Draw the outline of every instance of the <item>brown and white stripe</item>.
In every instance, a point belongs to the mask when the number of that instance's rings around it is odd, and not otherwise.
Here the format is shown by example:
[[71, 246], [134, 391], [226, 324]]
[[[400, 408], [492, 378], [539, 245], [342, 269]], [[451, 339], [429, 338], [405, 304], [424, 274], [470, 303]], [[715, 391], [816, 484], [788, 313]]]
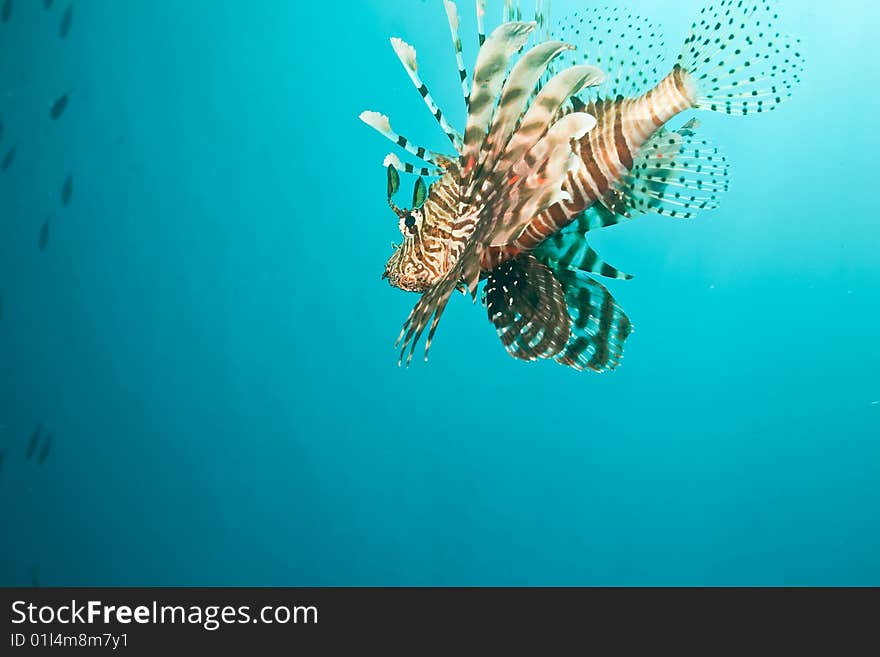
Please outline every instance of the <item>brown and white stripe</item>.
[[484, 270], [491, 270], [501, 262], [522, 253], [531, 251], [595, 203], [600, 201], [623, 213], [624, 209], [614, 194], [614, 187], [632, 168], [646, 142], [666, 123], [680, 113], [692, 107], [695, 100], [694, 86], [688, 73], [678, 67], [653, 89], [642, 96], [634, 99], [594, 100], [580, 110], [597, 118], [597, 126], [583, 137], [575, 147], [583, 165], [570, 174], [563, 188], [571, 198], [535, 216], [515, 239], [502, 246], [494, 246], [485, 252], [482, 264]]

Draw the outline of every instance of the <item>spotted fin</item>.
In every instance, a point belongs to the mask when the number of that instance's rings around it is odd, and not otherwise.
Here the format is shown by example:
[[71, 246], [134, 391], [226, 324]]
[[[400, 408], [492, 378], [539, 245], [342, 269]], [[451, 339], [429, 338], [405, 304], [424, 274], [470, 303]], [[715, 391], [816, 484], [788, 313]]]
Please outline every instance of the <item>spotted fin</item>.
[[695, 87], [695, 107], [729, 114], [746, 115], [772, 111], [789, 98], [803, 71], [804, 59], [800, 47], [800, 40], [785, 33], [778, 26], [777, 3], [772, 0], [722, 0], [704, 9], [694, 23], [676, 64], [690, 73]]
[[552, 358], [563, 350], [570, 336], [570, 323], [564, 291], [550, 269], [532, 256], [524, 256], [501, 264], [488, 276], [483, 293], [483, 302], [486, 307], [489, 319], [495, 326], [499, 337], [506, 350], [512, 357], [526, 361]]
[[577, 46], [577, 51], [565, 54], [560, 60], [559, 66], [589, 64], [604, 70], [607, 76], [605, 84], [594, 89], [590, 100], [598, 98], [637, 97], [654, 87], [666, 71], [662, 71], [664, 43], [660, 30], [647, 20], [619, 8], [593, 8], [576, 12], [560, 21], [553, 33], [554, 37]]
[[661, 129], [646, 143], [633, 167], [617, 184], [612, 193], [602, 201], [606, 208], [618, 215], [629, 216], [633, 213], [653, 213], [687, 219], [695, 217], [700, 211], [716, 209], [724, 192], [728, 190], [728, 166], [726, 157], [707, 139], [697, 136], [695, 132], [696, 122], [689, 122], [680, 131], [672, 132]]

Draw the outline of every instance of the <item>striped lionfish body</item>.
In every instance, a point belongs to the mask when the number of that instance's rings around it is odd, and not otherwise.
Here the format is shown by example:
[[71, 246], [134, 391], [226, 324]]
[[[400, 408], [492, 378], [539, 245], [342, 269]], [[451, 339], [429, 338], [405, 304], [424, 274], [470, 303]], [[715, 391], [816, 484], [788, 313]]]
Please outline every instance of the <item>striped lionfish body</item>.
[[[692, 119], [676, 130], [666, 127], [678, 115], [692, 108], [746, 116], [772, 110], [790, 96], [803, 64], [796, 40], [778, 30], [772, 0], [723, 0], [700, 13], [671, 72], [660, 79], [659, 32], [645, 21], [616, 10], [594, 10], [562, 22], [554, 34], [527, 48], [529, 38], [547, 24], [544, 2], [537, 0], [534, 22], [522, 22], [518, 2], [505, 1], [504, 23], [486, 38], [483, 27], [486, 0], [477, 0], [479, 52], [470, 83], [464, 66], [456, 3], [444, 0], [468, 115], [463, 137], [450, 125], [419, 76], [414, 48], [396, 38], [393, 47], [427, 105], [454, 147], [455, 155], [433, 154], [394, 132], [386, 116], [366, 111], [361, 118], [427, 166], [404, 163], [394, 154], [386, 158], [389, 203], [397, 215], [403, 239], [386, 265], [385, 276], [393, 286], [423, 294], [401, 331], [401, 360], [411, 361], [416, 344], [430, 323], [425, 354], [451, 294], [458, 287], [475, 297], [479, 281], [486, 280], [482, 300], [503, 344], [510, 355], [523, 360], [551, 359], [579, 370], [608, 371], [619, 366], [632, 325], [606, 288], [592, 277], [632, 278], [603, 261], [587, 242], [587, 233], [650, 212], [685, 219], [716, 207], [727, 188], [727, 159], [707, 139], [697, 136], [699, 123]], [[392, 198], [399, 188], [399, 170], [418, 175], [411, 209], [399, 209]], [[438, 177], [428, 189], [423, 178]]]

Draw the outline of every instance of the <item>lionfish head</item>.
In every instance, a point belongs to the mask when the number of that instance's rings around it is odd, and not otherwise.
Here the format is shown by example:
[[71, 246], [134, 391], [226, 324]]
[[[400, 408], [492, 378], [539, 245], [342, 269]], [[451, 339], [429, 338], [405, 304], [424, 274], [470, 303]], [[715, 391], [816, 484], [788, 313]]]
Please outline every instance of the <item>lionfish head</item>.
[[394, 166], [388, 166], [388, 203], [399, 219], [398, 223], [403, 239], [401, 244], [393, 246], [394, 252], [386, 264], [383, 279], [387, 279], [393, 287], [412, 292], [422, 293], [428, 290], [437, 282], [439, 275], [426, 265], [423, 244], [423, 234], [425, 215], [424, 205], [428, 192], [426, 185], [420, 176], [416, 182], [413, 198], [412, 209], [399, 208], [392, 199], [399, 187], [399, 176]]

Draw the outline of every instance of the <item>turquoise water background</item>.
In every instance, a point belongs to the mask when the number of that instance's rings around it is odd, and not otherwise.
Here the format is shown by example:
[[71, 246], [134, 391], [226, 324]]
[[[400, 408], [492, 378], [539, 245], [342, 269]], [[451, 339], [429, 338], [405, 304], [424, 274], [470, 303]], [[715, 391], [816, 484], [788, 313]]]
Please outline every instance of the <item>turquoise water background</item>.
[[[880, 585], [880, 228], [876, 206], [878, 10], [867, 0], [783, 3], [784, 25], [803, 38], [808, 70], [792, 101], [770, 115], [740, 118], [700, 113], [704, 130], [732, 161], [732, 186], [721, 209], [689, 222], [650, 216], [604, 231], [592, 241], [604, 258], [637, 278], [608, 285], [635, 325], [621, 370], [609, 375], [578, 374], [551, 363], [523, 364], [507, 357], [482, 309], [457, 295], [442, 320], [430, 361], [399, 370], [392, 344], [415, 299], [379, 280], [398, 227], [385, 202], [384, 156], [393, 147], [356, 119], [364, 108], [387, 112], [398, 130], [436, 149], [446, 145], [387, 42], [395, 34], [417, 46], [423, 76], [458, 127], [464, 113], [441, 2], [354, 2], [78, 0], [69, 37], [58, 39], [58, 22], [67, 3], [15, 0], [11, 20], [0, 25], [0, 153], [17, 143], [17, 159], [0, 178], [0, 526], [0, 585], [60, 585]], [[612, 2], [661, 24], [671, 65], [703, 0]], [[28, 437], [39, 421], [55, 436], [45, 464], [24, 458]], [[475, 57], [473, 6], [460, 2], [467, 63]], [[62, 209], [58, 193], [68, 172], [74, 172], [73, 201]], [[64, 91], [71, 101], [62, 118], [50, 121], [49, 106]], [[589, 3], [553, 0], [553, 19]], [[41, 224], [52, 215], [47, 250], [36, 247]], [[490, 1], [490, 23], [500, 19], [500, 3]]]

